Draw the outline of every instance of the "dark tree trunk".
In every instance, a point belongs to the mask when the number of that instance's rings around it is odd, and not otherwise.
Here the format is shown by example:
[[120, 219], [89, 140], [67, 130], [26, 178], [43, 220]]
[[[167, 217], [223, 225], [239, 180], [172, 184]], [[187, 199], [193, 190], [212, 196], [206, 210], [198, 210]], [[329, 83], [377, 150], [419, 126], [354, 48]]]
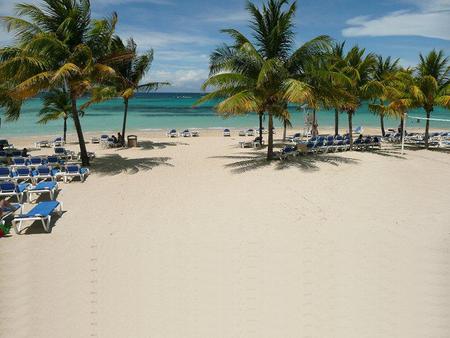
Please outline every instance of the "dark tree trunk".
[[335, 135], [336, 137], [339, 133], [339, 113], [338, 109], [335, 109]]
[[257, 115], [259, 115], [259, 135], [261, 142], [262, 145], [263, 135], [263, 112], [261, 112]]
[[286, 138], [287, 126], [287, 124], [286, 120], [283, 120], [283, 142], [285, 142]]
[[83, 167], [84, 166], [89, 166], [89, 158], [87, 152], [84, 138], [77, 108], [76, 100], [75, 96], [71, 95], [72, 116], [77, 134], [80, 148], [81, 159]]
[[431, 114], [432, 109], [426, 109], [426, 118], [427, 116], [425, 131], [425, 139], [424, 137], [425, 144], [425, 148], [428, 149], [429, 147], [429, 137], [430, 119], [429, 121]]
[[65, 144], [67, 140], [66, 141], [67, 129], [67, 117], [64, 118], [63, 131], [63, 138]]
[[121, 141], [122, 146], [125, 146], [125, 138], [126, 126], [128, 110], [128, 101], [130, 101], [126, 98], [124, 98], [124, 114], [122, 130], [122, 140], [119, 140], [120, 143]]
[[350, 146], [350, 150], [354, 149], [353, 148], [353, 136], [352, 123], [353, 111], [348, 111], [348, 118], [349, 132]]
[[404, 129], [404, 117], [402, 116], [400, 120], [400, 141], [403, 142], [403, 138], [404, 132], [403, 127]]
[[271, 112], [269, 112], [268, 115], [269, 119], [268, 120], [268, 127], [269, 131], [268, 136], [268, 145], [267, 158], [268, 160], [272, 160], [273, 158], [273, 116]]
[[384, 115], [380, 115], [380, 121], [381, 129], [382, 137], [385, 137], [385, 132], [384, 119]]

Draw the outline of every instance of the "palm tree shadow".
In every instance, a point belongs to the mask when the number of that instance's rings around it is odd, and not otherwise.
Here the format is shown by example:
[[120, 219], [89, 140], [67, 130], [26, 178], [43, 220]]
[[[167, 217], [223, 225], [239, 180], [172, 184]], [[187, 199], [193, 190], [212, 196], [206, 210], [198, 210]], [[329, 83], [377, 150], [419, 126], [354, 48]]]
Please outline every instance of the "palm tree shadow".
[[225, 168], [230, 168], [232, 173], [237, 174], [248, 172], [270, 166], [275, 163], [275, 170], [282, 170], [290, 168], [297, 168], [306, 171], [315, 171], [320, 169], [318, 164], [324, 163], [336, 166], [343, 164], [355, 164], [359, 162], [356, 159], [328, 154], [299, 156], [282, 161], [268, 161], [264, 153], [256, 153], [251, 152], [247, 153], [241, 153], [240, 155], [224, 156], [216, 156], [210, 158], [229, 159], [236, 161], [226, 164], [225, 163]]
[[337, 166], [344, 164], [358, 164], [359, 160], [352, 158], [343, 156], [339, 156], [331, 154], [319, 154], [317, 155], [302, 155], [287, 159], [288, 160], [279, 161], [276, 165], [276, 170], [281, 170], [290, 168], [294, 167], [304, 171], [316, 171], [320, 170], [320, 164], [327, 164]]
[[163, 149], [167, 148], [168, 147], [175, 147], [180, 145], [185, 146], [189, 145], [188, 143], [178, 142], [162, 142], [144, 141], [140, 141], [139, 143], [139, 147], [143, 150]]
[[367, 152], [369, 153], [385, 157], [391, 157], [399, 159], [405, 159], [407, 158], [403, 155], [402, 155], [400, 150], [393, 148], [389, 149], [374, 149]]
[[118, 154], [110, 154], [96, 159], [92, 166], [92, 172], [102, 175], [117, 175], [123, 173], [130, 174], [135, 174], [141, 171], [146, 171], [151, 170], [156, 167], [161, 166], [173, 167], [173, 165], [167, 162], [172, 158], [166, 157], [160, 157], [138, 158], [125, 158]]

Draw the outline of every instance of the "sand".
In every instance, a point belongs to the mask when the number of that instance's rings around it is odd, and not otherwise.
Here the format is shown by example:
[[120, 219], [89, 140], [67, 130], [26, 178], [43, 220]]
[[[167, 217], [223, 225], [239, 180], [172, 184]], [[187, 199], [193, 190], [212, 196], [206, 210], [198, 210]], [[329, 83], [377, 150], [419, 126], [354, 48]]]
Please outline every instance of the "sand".
[[[238, 137], [224, 138], [211, 131], [197, 138], [169, 139], [160, 135], [139, 134], [141, 148], [121, 150], [103, 150], [97, 145], [87, 145], [98, 157], [92, 165], [92, 174], [85, 183], [62, 184], [58, 199], [64, 203], [65, 214], [55, 222], [51, 234], [46, 234], [38, 223], [21, 234], [0, 240], [0, 337], [246, 337], [356, 337], [450, 337], [450, 194], [450, 154], [441, 152], [408, 150], [403, 157], [397, 149], [386, 148], [376, 153], [358, 152], [302, 157], [296, 161], [265, 163], [264, 152], [237, 148]], [[12, 140], [18, 146], [29, 146], [35, 139], [29, 138], [24, 142]], [[77, 150], [71, 143], [68, 149]]]

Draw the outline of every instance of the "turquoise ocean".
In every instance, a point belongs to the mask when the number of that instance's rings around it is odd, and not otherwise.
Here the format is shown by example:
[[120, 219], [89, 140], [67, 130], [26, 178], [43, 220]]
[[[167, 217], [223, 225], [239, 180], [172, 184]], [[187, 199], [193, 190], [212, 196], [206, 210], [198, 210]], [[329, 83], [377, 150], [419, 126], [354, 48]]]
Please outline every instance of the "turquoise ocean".
[[[195, 102], [203, 95], [199, 93], [149, 93], [147, 94], [139, 94], [130, 101], [127, 130], [132, 131], [160, 130], [190, 128], [208, 128], [212, 129], [233, 128], [255, 128], [258, 124], [257, 116], [253, 114], [225, 119], [214, 112], [214, 103], [195, 106]], [[62, 121], [56, 121], [43, 125], [37, 124], [38, 113], [42, 106], [42, 98], [36, 98], [25, 101], [19, 121], [7, 122], [0, 107], [1, 124], [0, 131], [0, 138], [18, 136], [45, 135], [60, 135], [62, 131]], [[81, 120], [84, 132], [99, 132], [116, 133], [121, 129], [123, 114], [123, 101], [118, 98], [89, 107], [85, 112], [85, 116]], [[379, 127], [379, 118], [371, 113], [365, 103], [356, 113], [354, 119], [354, 126]], [[302, 131], [306, 114], [292, 106], [290, 110], [292, 114], [292, 122], [295, 130]], [[319, 111], [317, 115], [320, 126], [334, 126], [334, 111]], [[432, 118], [450, 119], [450, 110], [437, 109], [432, 114]], [[431, 121], [431, 127], [444, 130], [450, 130], [450, 122]], [[418, 122], [414, 119], [408, 119], [408, 126], [416, 128], [424, 127], [425, 121]], [[397, 128], [400, 122], [394, 119], [385, 119], [386, 128]], [[347, 119], [345, 114], [340, 114], [340, 121], [341, 130], [346, 130]], [[409, 111], [411, 116], [425, 117], [423, 110]], [[68, 122], [68, 133], [74, 133], [73, 123]], [[281, 123], [276, 120], [276, 126], [281, 127]]]

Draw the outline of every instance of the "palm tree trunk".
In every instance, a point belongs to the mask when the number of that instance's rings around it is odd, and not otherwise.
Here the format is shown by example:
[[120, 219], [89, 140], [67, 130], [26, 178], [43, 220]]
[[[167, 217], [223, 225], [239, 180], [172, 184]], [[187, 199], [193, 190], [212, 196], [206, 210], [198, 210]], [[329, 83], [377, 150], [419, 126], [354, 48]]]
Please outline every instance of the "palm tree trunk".
[[353, 146], [352, 123], [352, 119], [353, 113], [352, 111], [348, 111], [348, 118], [349, 132], [350, 146], [350, 150], [352, 150]]
[[286, 138], [287, 126], [287, 122], [285, 118], [283, 121], [283, 142], [285, 142]]
[[335, 109], [335, 135], [336, 137], [339, 133], [339, 113], [338, 109]]
[[424, 137], [425, 144], [425, 148], [428, 149], [429, 147], [429, 137], [430, 119], [429, 121], [431, 114], [431, 110], [427, 109], [426, 112], [426, 118], [427, 116], [425, 131], [425, 139]]
[[273, 116], [271, 112], [269, 110], [268, 117], [269, 117], [268, 122], [268, 127], [269, 131], [268, 136], [268, 143], [267, 160], [272, 160], [273, 158]]
[[118, 140], [121, 142], [122, 146], [125, 146], [125, 136], [126, 126], [128, 110], [128, 98], [124, 98], [124, 114], [122, 130], [122, 140]]
[[263, 112], [259, 112], [259, 135], [261, 142], [262, 145], [263, 126]]
[[85, 166], [89, 166], [89, 158], [88, 156], [84, 138], [77, 108], [76, 97], [73, 95], [71, 95], [72, 116], [77, 134], [80, 148], [81, 157], [82, 165]]
[[[63, 138], [65, 144], [67, 140], [66, 141], [67, 129], [67, 117], [64, 117], [63, 132]], [[65, 116], [67, 116], [66, 114]]]
[[400, 141], [403, 142], [403, 138], [404, 132], [403, 130], [404, 126], [404, 119], [403, 114], [400, 120], [400, 129], [401, 133], [400, 134]]
[[384, 115], [380, 115], [380, 121], [381, 129], [382, 137], [385, 137], [385, 132], [384, 119]]

